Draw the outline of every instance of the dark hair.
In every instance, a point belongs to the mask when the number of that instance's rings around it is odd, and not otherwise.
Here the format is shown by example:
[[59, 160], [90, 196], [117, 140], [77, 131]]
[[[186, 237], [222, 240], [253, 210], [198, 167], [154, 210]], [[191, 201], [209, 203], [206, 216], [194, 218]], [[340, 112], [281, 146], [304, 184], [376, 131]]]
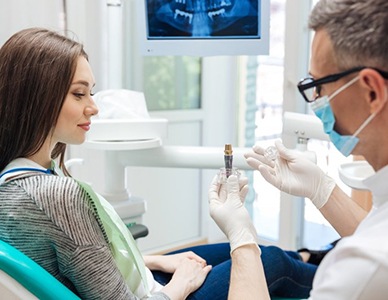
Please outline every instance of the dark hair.
[[[81, 56], [88, 58], [81, 44], [53, 31], [41, 28], [30, 28], [18, 32], [9, 38], [0, 49], [0, 171], [4, 169], [9, 162], [18, 157], [28, 157], [38, 152], [56, 124], [61, 109], [69, 89], [75, 72], [77, 60]], [[51, 154], [53, 159], [59, 158], [60, 166], [68, 176], [68, 173], [64, 165], [64, 155], [66, 148], [66, 144], [58, 143]]]
[[387, 37], [388, 27], [388, 0], [370, 0], [366, 1], [354, 0], [320, 0], [315, 6], [310, 14], [309, 23], [309, 27], [316, 31], [322, 29], [326, 30], [333, 44], [334, 54], [338, 66], [340, 70], [345, 70], [356, 66], [363, 65], [388, 70], [388, 41]]

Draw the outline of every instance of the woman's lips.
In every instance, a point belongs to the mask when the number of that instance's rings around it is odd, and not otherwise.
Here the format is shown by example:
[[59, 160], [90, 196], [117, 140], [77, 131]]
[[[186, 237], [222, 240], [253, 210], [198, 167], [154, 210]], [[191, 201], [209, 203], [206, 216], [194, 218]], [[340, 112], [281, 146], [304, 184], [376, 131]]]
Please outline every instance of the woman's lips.
[[90, 124], [91, 124], [89, 121], [88, 123], [81, 124], [77, 125], [84, 130], [87, 131], [91, 130], [90, 129]]

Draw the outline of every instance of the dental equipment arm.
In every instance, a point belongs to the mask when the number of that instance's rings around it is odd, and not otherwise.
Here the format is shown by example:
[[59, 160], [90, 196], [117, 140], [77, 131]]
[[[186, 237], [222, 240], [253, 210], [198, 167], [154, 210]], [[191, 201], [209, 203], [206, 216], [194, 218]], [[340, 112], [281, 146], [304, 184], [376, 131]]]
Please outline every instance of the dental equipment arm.
[[302, 152], [286, 148], [279, 140], [274, 144], [278, 150], [279, 156], [275, 161], [269, 161], [264, 156], [264, 149], [256, 144], [251, 151], [245, 154], [248, 164], [253, 168], [258, 170], [267, 181], [282, 191], [295, 196], [300, 196], [309, 198], [312, 202], [321, 212], [324, 216], [333, 226], [342, 237], [353, 233], [360, 221], [365, 217], [367, 212], [360, 207], [337, 186], [333, 179], [328, 176], [315, 164], [306, 158]]
[[[160, 147], [147, 149], [131, 150], [130, 155], [125, 151], [114, 151], [115, 159], [123, 166], [163, 167], [172, 168], [187, 168], [210, 169], [218, 170], [224, 163], [223, 156], [219, 154], [225, 149], [218, 147], [183, 146], [162, 146]], [[251, 170], [244, 157], [244, 153], [250, 150], [250, 148], [233, 148], [233, 166], [241, 170]]]

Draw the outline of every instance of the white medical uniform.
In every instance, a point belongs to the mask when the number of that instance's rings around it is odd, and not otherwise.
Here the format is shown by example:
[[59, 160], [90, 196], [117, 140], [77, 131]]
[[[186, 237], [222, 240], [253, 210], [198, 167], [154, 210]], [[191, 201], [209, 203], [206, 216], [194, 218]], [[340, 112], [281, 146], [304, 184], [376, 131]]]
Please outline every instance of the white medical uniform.
[[388, 165], [363, 182], [373, 194], [373, 206], [372, 210], [365, 219], [361, 222], [353, 235], [342, 239], [330, 253], [325, 258], [318, 269], [313, 282], [313, 289], [309, 298], [315, 300], [320, 299], [329, 300], [327, 299], [346, 300], [363, 299], [367, 300], [388, 299]]

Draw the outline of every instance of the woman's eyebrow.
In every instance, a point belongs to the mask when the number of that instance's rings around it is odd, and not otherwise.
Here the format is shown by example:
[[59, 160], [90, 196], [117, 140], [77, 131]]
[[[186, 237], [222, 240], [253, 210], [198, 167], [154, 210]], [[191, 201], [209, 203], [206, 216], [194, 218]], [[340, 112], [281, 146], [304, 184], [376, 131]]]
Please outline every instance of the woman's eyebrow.
[[[80, 84], [85, 86], [87, 87], [91, 86], [89, 84], [89, 82], [82, 80], [78, 80], [80, 81], [76, 81], [71, 84], [73, 85]], [[92, 87], [96, 86], [95, 85], [95, 83], [93, 83]]]

